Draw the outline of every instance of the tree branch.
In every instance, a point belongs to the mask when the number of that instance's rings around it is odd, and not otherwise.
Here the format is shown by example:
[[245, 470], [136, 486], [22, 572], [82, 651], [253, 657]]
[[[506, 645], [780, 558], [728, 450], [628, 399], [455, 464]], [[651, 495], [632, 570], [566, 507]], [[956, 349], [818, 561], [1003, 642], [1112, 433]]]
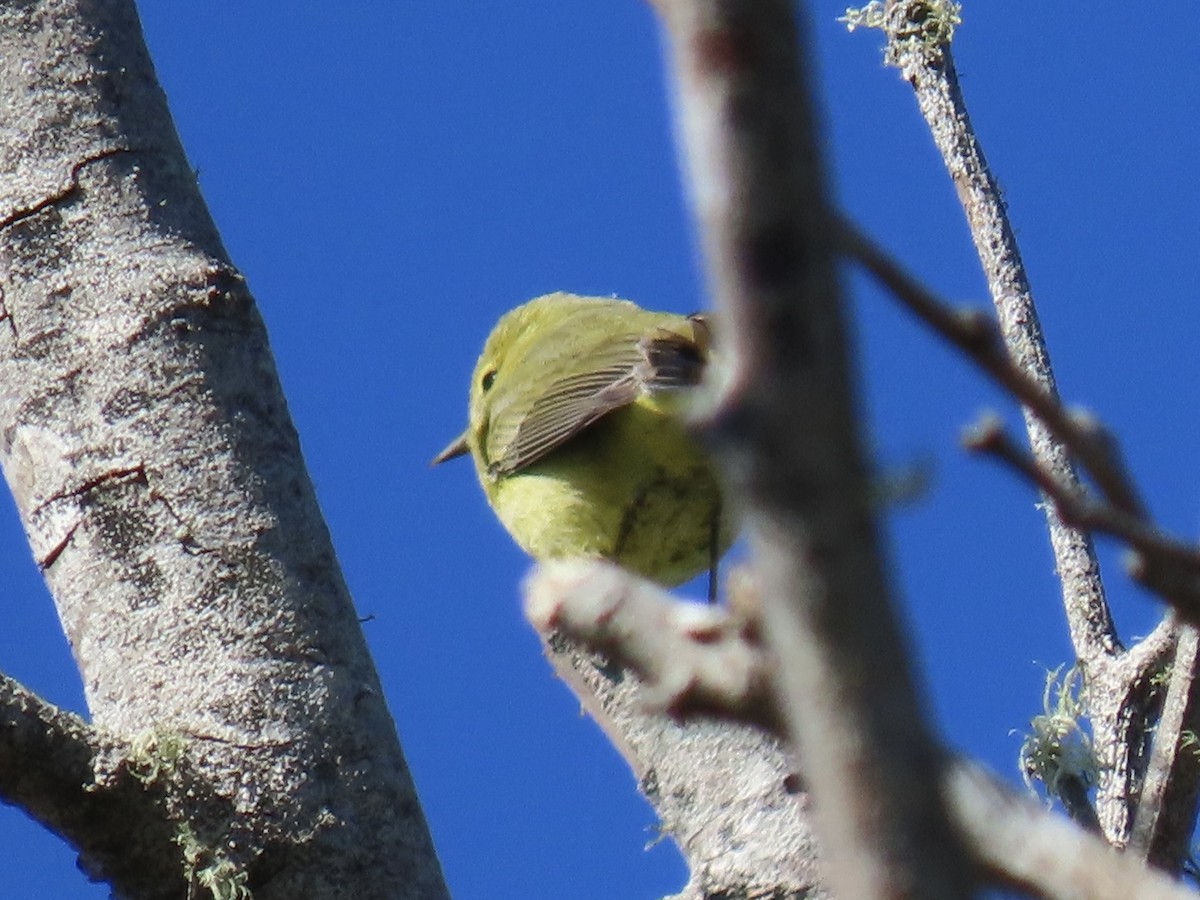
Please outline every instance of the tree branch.
[[[1004, 344], [1016, 367], [1041, 388], [1041, 399], [1058, 400], [1054, 377], [1027, 277], [1000, 192], [989, 169], [962, 98], [949, 46], [958, 7], [947, 0], [889, 0], [883, 24], [888, 37], [888, 58], [912, 85], [920, 108], [958, 192], [993, 299]], [[1145, 761], [1144, 740], [1156, 712], [1153, 694], [1139, 672], [1119, 661], [1123, 651], [1104, 593], [1099, 565], [1089, 534], [1063, 522], [1057, 505], [1044, 505], [1072, 642], [1088, 681], [1089, 712], [1101, 767], [1097, 811], [1108, 838], [1120, 847], [1127, 839]], [[1145, 519], [1144, 508], [1111, 443], [1098, 428], [1078, 443], [1091, 473], [1112, 506], [1136, 519]], [[1032, 454], [1038, 468], [1072, 491], [1080, 490], [1069, 446], [1029, 403], [1039, 398], [1024, 390], [1019, 394]], [[1169, 580], [1179, 571], [1147, 556], [1141, 579], [1161, 592], [1186, 593], [1190, 586]], [[1061, 424], [1078, 432], [1088, 424], [1079, 419]]]
[[1100, 839], [1048, 811], [1031, 799], [1020, 796], [978, 767], [960, 762], [948, 767], [943, 780], [955, 821], [981, 863], [987, 867], [998, 882], [1033, 892], [1050, 900], [1071, 900], [1082, 897], [1094, 900], [1195, 900], [1195, 894], [1163, 875], [1145, 867], [1134, 857], [1116, 852]]
[[1137, 553], [1129, 567], [1131, 576], [1156, 592], [1190, 622], [1200, 624], [1200, 552], [1192, 545], [1170, 537], [1153, 525], [1109, 503], [1093, 500], [1082, 487], [1063, 484], [1014, 443], [999, 420], [993, 416], [985, 416], [968, 431], [962, 440], [968, 449], [985, 454], [1002, 463], [1035, 486], [1054, 504], [1062, 521], [1080, 529], [1105, 533], [1124, 541]]
[[[187, 862], [173, 844], [149, 871], [212, 859], [227, 888], [249, 887], [259, 899], [342, 896], [439, 897], [447, 895], [430, 835], [304, 463], [261, 320], [245, 284], [229, 259], [201, 197], [154, 73], [132, 0], [33, 0], [0, 9], [0, 105], [5, 111], [0, 153], [0, 246], [6, 327], [0, 329], [0, 460], [83, 677], [89, 712], [97, 727], [128, 745], [159, 731], [186, 745], [190, 784], [172, 796], [172, 824], [206, 846], [190, 846]], [[101, 873], [120, 895], [132, 894], [118, 867]], [[104, 820], [81, 821], [99, 842], [114, 833]]]
[[689, 866], [689, 884], [674, 900], [707, 900], [735, 896], [827, 899], [806, 797], [800, 790], [787, 754], [775, 737], [759, 729], [701, 717], [680, 721], [661, 712], [653, 699], [647, 708], [645, 688], [638, 679], [603, 657], [588, 654], [564, 637], [543, 633], [547, 656], [555, 669], [626, 760], [637, 779], [640, 790], [660, 815], [662, 833], [677, 843]]
[[746, 521], [762, 586], [764, 633], [778, 661], [778, 678], [789, 735], [809, 777], [834, 894], [857, 898], [960, 897], [968, 893], [972, 875], [937, 794], [922, 787], [933, 782], [943, 753], [927, 730], [884, 570], [869, 476], [859, 435], [844, 316], [835, 272], [831, 209], [825, 198], [815, 121], [805, 67], [807, 42], [785, 0], [658, 0], [671, 48], [678, 118], [715, 301], [729, 326], [732, 362], [729, 388], [708, 430], [746, 507]]
[[[773, 664], [745, 620], [726, 611], [680, 603], [654, 585], [602, 562], [562, 561], [540, 565], [526, 582], [526, 613], [547, 642], [556, 668], [611, 737], [641, 778], [680, 751], [647, 739], [645, 726], [630, 723], [638, 716], [652, 720], [665, 701], [675, 714], [688, 719], [679, 726], [681, 735], [695, 727], [684, 766], [696, 768], [690, 778], [708, 786], [711, 799], [703, 805], [689, 800], [674, 814], [662, 813], [678, 841], [715, 814], [718, 834], [735, 827], [722, 817], [734, 809], [741, 824], [767, 814], [770, 827], [736, 828], [729, 843], [707, 844], [700, 871], [709, 872], [725, 854], [735, 854], [739, 865], [760, 855], [778, 867], [778, 855], [767, 850], [780, 828], [795, 827], [808, 853], [813, 851], [808, 823], [790, 818], [804, 813], [805, 803], [780, 811], [777, 792], [753, 787], [732, 772], [760, 772], [765, 764], [772, 780], [787, 770], [774, 743], [753, 744], [739, 729], [735, 744], [742, 755], [733, 769], [726, 770], [726, 756], [715, 778], [707, 744], [717, 747], [724, 730], [695, 718], [721, 715], [765, 729], [786, 728], [781, 711], [770, 710], [779, 695], [762, 691], [762, 679], [745, 673], [768, 671]], [[1124, 900], [1129, 897], [1180, 900], [1194, 895], [1145, 867], [1133, 855], [1115, 853], [1103, 840], [1073, 825], [966, 761], [948, 759], [933, 783], [942, 784], [953, 819], [978, 863], [999, 883], [1027, 889], [1043, 897]], [[580, 654], [571, 641], [603, 651], [608, 662], [598, 666]], [[759, 878], [755, 887], [797, 883]], [[736, 659], [734, 677], [722, 671], [722, 664]], [[646, 794], [661, 810], [664, 792]], [[803, 870], [808, 880], [817, 877], [812, 867]]]
[[[960, 90], [949, 44], [950, 31], [942, 30], [938, 40], [930, 40], [929, 19], [945, 12], [945, 4], [930, 4], [921, 0], [890, 0], [887, 15], [888, 57], [913, 87], [917, 102], [958, 192], [993, 299], [1005, 348], [1016, 369], [1033, 381], [1048, 398], [1058, 399], [1055, 379], [1025, 269], [999, 189], [985, 159]], [[1063, 523], [1049, 505], [1045, 512], [1073, 645], [1078, 659], [1091, 669], [1103, 658], [1120, 652], [1122, 648], [1105, 596], [1098, 560], [1088, 535]], [[1032, 451], [1037, 462], [1066, 484], [1079, 483], [1070, 453], [1027, 404], [1023, 411]], [[1023, 405], [1032, 398], [1018, 395]]]
[[845, 253], [864, 267], [903, 304], [950, 344], [960, 350], [999, 386], [1035, 415], [1050, 433], [1083, 465], [1112, 505], [1131, 514], [1141, 515], [1142, 505], [1114, 440], [1102, 424], [1089, 416], [1067, 410], [1056, 393], [1051, 391], [1035, 376], [1022, 367], [1009, 353], [996, 323], [981, 311], [953, 308], [936, 296], [850, 221], [842, 220], [839, 231]]
[[1139, 800], [1128, 849], [1144, 858], [1152, 865], [1177, 874], [1188, 856], [1200, 795], [1200, 679], [1196, 676], [1200, 657], [1200, 642], [1194, 627], [1183, 627], [1176, 650], [1166, 697], [1153, 741], [1150, 759]]
[[129, 896], [149, 898], [178, 898], [187, 892], [176, 839], [177, 831], [165, 813], [161, 791], [148, 790], [143, 782], [116, 772], [101, 785], [96, 782], [95, 768], [100, 760], [126, 758], [129, 746], [105, 736], [75, 715], [48, 704], [9, 677], [0, 674], [0, 801], [22, 807], [30, 816], [68, 841], [80, 854], [80, 867], [91, 876], [120, 883]]
[[964, 441], [968, 449], [987, 452], [1019, 473], [1055, 503], [1057, 515], [1066, 525], [1085, 531], [1099, 530], [1125, 541], [1137, 552], [1127, 566], [1130, 575], [1170, 603], [1190, 621], [1200, 623], [1200, 553], [1192, 544], [1173, 538], [1148, 521], [1139, 501], [1136, 486], [1123, 462], [1118, 443], [1101, 422], [1086, 414], [1069, 411], [1009, 357], [993, 321], [971, 310], [957, 310], [942, 301], [852, 224], [843, 220], [839, 228], [844, 252], [864, 266], [901, 302], [1039, 418], [1072, 456], [1080, 460], [1100, 489], [1106, 501], [1093, 501], [1077, 481], [1072, 485], [1060, 480], [1054, 473], [1015, 448], [998, 421], [989, 417], [975, 426]]
[[530, 622], [541, 635], [562, 632], [609, 658], [610, 662], [637, 672], [642, 682], [640, 701], [647, 709], [657, 710], [677, 719], [698, 715], [732, 717], [777, 734], [784, 733], [772, 691], [773, 667], [759, 645], [748, 637], [749, 623], [737, 619], [718, 606], [677, 602], [655, 585], [608, 563], [585, 561], [544, 562], [528, 579], [525, 589], [525, 610]]
[[[548, 562], [537, 567], [525, 583], [525, 613], [542, 638], [552, 665], [633, 769], [643, 795], [656, 808], [665, 832], [677, 843], [689, 864], [690, 883], [675, 900], [744, 896], [821, 898], [829, 896], [822, 884], [813, 832], [800, 780], [777, 738], [780, 723], [769, 682], [770, 664], [761, 647], [747, 637], [745, 624], [721, 607], [677, 602], [658, 587], [607, 563], [581, 560]], [[724, 722], [733, 712], [742, 724]]]

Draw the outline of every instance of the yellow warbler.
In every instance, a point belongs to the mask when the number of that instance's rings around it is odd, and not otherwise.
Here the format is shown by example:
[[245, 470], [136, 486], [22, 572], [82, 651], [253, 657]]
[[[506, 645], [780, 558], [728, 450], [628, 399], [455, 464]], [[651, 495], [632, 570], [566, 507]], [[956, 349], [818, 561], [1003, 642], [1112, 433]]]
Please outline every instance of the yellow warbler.
[[708, 359], [709, 331], [705, 317], [646, 311], [628, 301], [555, 293], [532, 300], [502, 316], [487, 340], [471, 380], [468, 429], [433, 460], [435, 464], [469, 452], [490, 505], [517, 542], [536, 559], [582, 556], [602, 557], [667, 586], [675, 586], [708, 569], [712, 599], [717, 561], [733, 541], [734, 529], [715, 466], [678, 417], [684, 398], [699, 381]]

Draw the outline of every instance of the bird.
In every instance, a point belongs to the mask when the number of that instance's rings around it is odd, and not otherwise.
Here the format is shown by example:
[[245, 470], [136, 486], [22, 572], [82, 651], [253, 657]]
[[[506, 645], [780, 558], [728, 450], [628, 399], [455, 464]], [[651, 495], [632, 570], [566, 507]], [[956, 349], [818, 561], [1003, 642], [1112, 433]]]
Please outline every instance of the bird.
[[715, 601], [718, 563], [737, 535], [718, 465], [682, 418], [712, 356], [709, 316], [648, 311], [627, 300], [557, 292], [537, 297], [502, 315], [487, 339], [471, 378], [467, 428], [433, 459], [434, 466], [469, 453], [489, 505], [518, 544], [536, 560], [578, 557], [604, 558], [669, 588], [709, 571], [709, 602]]

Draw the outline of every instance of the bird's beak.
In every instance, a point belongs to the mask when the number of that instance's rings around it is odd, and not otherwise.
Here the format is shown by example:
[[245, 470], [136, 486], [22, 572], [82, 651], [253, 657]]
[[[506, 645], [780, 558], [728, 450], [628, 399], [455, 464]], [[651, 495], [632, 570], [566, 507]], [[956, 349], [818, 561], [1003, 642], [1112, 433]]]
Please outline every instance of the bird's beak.
[[469, 450], [467, 439], [469, 432], [465, 432], [456, 438], [432, 459], [431, 465], [437, 465], [449, 460], [466, 454]]

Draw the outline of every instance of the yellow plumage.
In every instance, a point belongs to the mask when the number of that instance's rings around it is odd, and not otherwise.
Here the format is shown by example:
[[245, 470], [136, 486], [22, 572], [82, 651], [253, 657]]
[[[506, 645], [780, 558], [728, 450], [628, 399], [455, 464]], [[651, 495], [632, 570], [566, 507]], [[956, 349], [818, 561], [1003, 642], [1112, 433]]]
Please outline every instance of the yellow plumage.
[[556, 293], [532, 300], [501, 317], [488, 339], [472, 376], [468, 430], [434, 460], [440, 462], [469, 451], [488, 501], [513, 538], [536, 559], [582, 556], [603, 557], [665, 585], [677, 585], [714, 566], [735, 533], [715, 467], [677, 414], [699, 379], [709, 356], [708, 326], [704, 319], [643, 310], [628, 301]]

